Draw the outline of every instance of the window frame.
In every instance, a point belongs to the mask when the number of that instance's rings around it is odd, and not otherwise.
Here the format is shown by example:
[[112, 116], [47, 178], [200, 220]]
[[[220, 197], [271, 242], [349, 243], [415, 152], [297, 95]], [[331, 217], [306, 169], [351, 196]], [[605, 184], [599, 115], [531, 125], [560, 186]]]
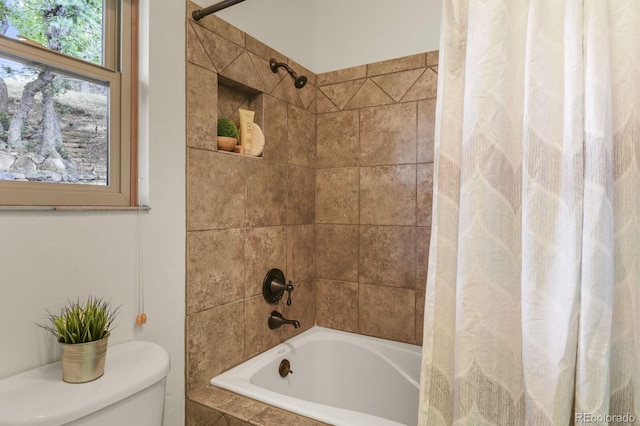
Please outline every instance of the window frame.
[[[47, 49], [0, 35], [0, 51], [6, 55], [18, 57], [25, 61], [33, 61], [77, 75], [110, 82], [109, 109], [109, 140], [108, 151], [109, 183], [105, 185], [94, 185], [40, 182], [0, 181], [0, 206], [41, 207], [45, 206], [56, 207], [69, 206], [88, 209], [104, 207], [122, 208], [138, 206], [137, 182], [138, 66], [138, 0], [105, 0], [105, 23], [103, 28], [110, 27], [105, 32], [105, 37], [114, 42], [114, 31], [120, 33], [121, 42], [115, 49], [112, 43], [107, 42], [103, 56], [104, 67]], [[115, 19], [118, 7], [120, 11], [120, 20]]]

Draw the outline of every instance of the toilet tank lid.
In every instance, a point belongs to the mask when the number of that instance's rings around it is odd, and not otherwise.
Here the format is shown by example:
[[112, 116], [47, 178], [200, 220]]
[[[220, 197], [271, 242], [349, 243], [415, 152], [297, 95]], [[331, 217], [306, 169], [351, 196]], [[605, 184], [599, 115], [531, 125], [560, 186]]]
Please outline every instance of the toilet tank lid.
[[0, 380], [0, 426], [53, 425], [64, 424], [83, 417], [126, 398], [160, 381], [169, 373], [170, 361], [167, 351], [155, 343], [140, 341], [132, 341], [108, 347], [104, 376], [91, 382], [79, 384], [70, 384], [63, 382], [60, 362], [49, 364]]

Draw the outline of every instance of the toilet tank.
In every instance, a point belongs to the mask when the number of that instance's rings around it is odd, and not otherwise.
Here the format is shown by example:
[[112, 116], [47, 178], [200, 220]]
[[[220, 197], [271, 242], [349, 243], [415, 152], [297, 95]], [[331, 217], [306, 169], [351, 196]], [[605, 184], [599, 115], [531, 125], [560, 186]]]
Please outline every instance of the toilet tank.
[[91, 382], [79, 384], [71, 384], [63, 382], [60, 362], [47, 365], [0, 380], [0, 426], [55, 426], [62, 425], [105, 426], [119, 425], [156, 426], [162, 425], [165, 391], [165, 380], [170, 368], [169, 356], [166, 350], [155, 343], [140, 341], [133, 341], [108, 347], [104, 376]]

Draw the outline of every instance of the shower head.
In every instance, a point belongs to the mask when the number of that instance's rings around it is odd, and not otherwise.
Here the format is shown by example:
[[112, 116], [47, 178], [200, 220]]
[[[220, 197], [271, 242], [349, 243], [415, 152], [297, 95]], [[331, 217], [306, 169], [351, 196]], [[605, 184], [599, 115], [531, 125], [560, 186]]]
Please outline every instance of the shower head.
[[281, 62], [277, 62], [274, 58], [270, 58], [270, 67], [273, 73], [277, 73], [280, 67], [284, 68], [294, 80], [294, 86], [299, 89], [303, 88], [306, 84], [308, 80], [306, 76], [302, 75], [299, 76], [296, 72], [291, 69], [287, 64]]
[[295, 73], [291, 76], [295, 79], [294, 82], [295, 87], [299, 89], [303, 88], [306, 85], [307, 81], [307, 77], [303, 75], [302, 76], [294, 77]]

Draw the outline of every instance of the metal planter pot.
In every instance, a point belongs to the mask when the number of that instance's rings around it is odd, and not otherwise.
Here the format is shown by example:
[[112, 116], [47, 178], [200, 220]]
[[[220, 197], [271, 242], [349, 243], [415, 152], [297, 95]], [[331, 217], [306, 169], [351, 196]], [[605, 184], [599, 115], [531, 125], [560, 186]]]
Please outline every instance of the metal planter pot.
[[108, 338], [104, 338], [96, 341], [78, 344], [61, 344], [63, 351], [61, 361], [63, 373], [63, 380], [68, 383], [85, 383], [96, 379], [102, 376], [104, 372], [106, 357]]

